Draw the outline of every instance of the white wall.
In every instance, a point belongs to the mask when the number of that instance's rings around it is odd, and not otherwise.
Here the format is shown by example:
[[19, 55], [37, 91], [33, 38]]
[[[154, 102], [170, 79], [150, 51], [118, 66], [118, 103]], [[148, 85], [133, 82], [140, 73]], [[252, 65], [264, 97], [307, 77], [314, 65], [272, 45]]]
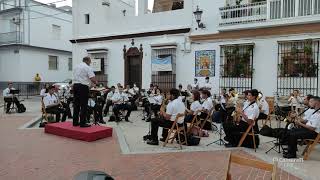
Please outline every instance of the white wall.
[[20, 66], [20, 54], [14, 53], [14, 49], [0, 49], [0, 81], [12, 81], [20, 79], [21, 75]]
[[[68, 58], [72, 57], [71, 53], [68, 53], [53, 51], [35, 49], [31, 49], [27, 48], [29, 49], [24, 49], [20, 50], [20, 72], [24, 76], [20, 77], [20, 81], [34, 82], [33, 81], [33, 79], [36, 73], [39, 73], [42, 79], [42, 81], [47, 82], [57, 82], [62, 81], [68, 79], [70, 79], [72, 75], [72, 71], [68, 71]], [[50, 55], [54, 56], [58, 56], [58, 70], [49, 70], [48, 59], [49, 54]], [[27, 67], [29, 68], [24, 68]]]

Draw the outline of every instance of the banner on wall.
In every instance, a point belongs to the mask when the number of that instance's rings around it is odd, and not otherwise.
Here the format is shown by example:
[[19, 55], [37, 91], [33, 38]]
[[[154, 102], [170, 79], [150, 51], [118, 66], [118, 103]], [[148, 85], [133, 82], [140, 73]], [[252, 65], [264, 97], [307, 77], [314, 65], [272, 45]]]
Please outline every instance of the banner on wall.
[[172, 56], [166, 56], [168, 57], [161, 58], [157, 57], [157, 58], [152, 59], [152, 71], [172, 71]]
[[100, 72], [101, 70], [101, 59], [99, 58], [95, 58], [91, 60], [91, 65], [90, 65], [94, 72]]
[[200, 51], [195, 51], [195, 76], [198, 77], [211, 77], [215, 76], [215, 50], [202, 50]]

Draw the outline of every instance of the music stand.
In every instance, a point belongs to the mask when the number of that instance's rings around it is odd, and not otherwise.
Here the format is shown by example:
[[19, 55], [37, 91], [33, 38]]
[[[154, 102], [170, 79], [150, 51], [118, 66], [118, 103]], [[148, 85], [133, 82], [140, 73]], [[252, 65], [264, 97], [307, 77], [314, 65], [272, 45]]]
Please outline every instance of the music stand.
[[[222, 138], [222, 133], [223, 135], [222, 131], [222, 127], [223, 127], [222, 123], [227, 121], [227, 116], [228, 118], [227, 114], [226, 117], [223, 122], [222, 120], [220, 123], [219, 132], [218, 130], [219, 138], [219, 139], [208, 144], [205, 146], [208, 146], [212, 144], [215, 144], [220, 145], [220, 146], [225, 144], [225, 142]], [[225, 113], [227, 112], [222, 112]], [[221, 111], [219, 112], [221, 113]], [[219, 115], [221, 116], [221, 114]]]
[[[97, 101], [97, 97], [102, 94], [98, 91], [96, 90], [90, 90], [89, 93], [89, 98], [94, 99], [92, 100], [96, 103], [98, 103]], [[91, 101], [88, 103], [90, 103], [90, 107], [93, 108], [93, 119], [94, 119], [93, 121], [93, 125], [97, 125], [100, 126], [100, 125], [96, 119], [95, 116], [95, 111], [94, 107], [92, 107]]]
[[[16, 95], [19, 95], [20, 91], [19, 89], [10, 89], [9, 95], [10, 94], [12, 94], [11, 98], [12, 108], [9, 108], [9, 110], [12, 110], [13, 109], [17, 111], [17, 108], [15, 103], [14, 98], [16, 98]], [[18, 98], [17, 101], [19, 101]]]

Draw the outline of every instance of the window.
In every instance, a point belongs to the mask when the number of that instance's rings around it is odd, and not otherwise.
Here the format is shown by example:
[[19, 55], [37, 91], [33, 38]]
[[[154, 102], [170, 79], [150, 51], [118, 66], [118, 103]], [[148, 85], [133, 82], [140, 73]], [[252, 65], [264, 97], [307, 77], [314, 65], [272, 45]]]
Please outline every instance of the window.
[[58, 57], [56, 56], [49, 56], [49, 61], [48, 62], [49, 66], [49, 70], [58, 70]]
[[[154, 13], [168, 11], [175, 10], [184, 9], [184, 0], [149, 0], [148, 3], [150, 6], [154, 6], [152, 8], [152, 12]], [[147, 7], [150, 8], [151, 10], [151, 7]]]
[[89, 24], [90, 22], [90, 18], [89, 14], [85, 14], [85, 24]]
[[71, 71], [72, 71], [72, 58], [68, 58], [68, 70]]
[[60, 40], [61, 32], [61, 26], [56, 25], [52, 24], [52, 39], [55, 40]]

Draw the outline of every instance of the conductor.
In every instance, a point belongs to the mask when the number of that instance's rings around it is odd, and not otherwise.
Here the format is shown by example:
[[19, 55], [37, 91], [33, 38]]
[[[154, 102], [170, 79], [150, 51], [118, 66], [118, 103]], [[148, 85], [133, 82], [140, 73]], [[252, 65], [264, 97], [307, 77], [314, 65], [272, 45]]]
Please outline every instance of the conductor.
[[[73, 122], [73, 126], [88, 127], [90, 127], [90, 125], [86, 123], [87, 111], [88, 106], [89, 90], [90, 85], [93, 84], [93, 86], [98, 83], [95, 77], [95, 75], [91, 67], [90, 68], [91, 61], [90, 57], [83, 57], [83, 62], [76, 66], [73, 72], [73, 80], [74, 84], [73, 88], [74, 92], [74, 101]], [[80, 125], [79, 123], [79, 112], [80, 114]]]

